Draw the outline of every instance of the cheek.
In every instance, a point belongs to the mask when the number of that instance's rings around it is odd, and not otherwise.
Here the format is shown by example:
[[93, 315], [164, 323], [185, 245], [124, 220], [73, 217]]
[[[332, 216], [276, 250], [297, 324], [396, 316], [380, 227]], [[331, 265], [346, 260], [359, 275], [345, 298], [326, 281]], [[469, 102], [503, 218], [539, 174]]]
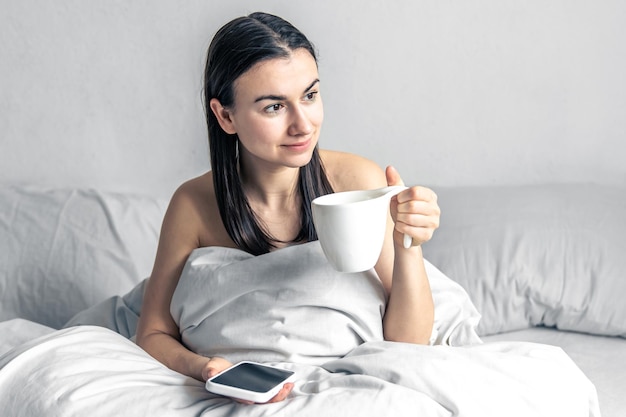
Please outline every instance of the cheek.
[[310, 119], [311, 122], [317, 125], [321, 125], [323, 121], [324, 117], [323, 105], [322, 104], [320, 100], [319, 103], [316, 103], [317, 105], [313, 107], [309, 115]]
[[[248, 142], [250, 146], [253, 146], [261, 144], [273, 143], [281, 134], [284, 128], [278, 119], [252, 119], [246, 126], [245, 130], [240, 133], [240, 140]], [[245, 135], [245, 139], [241, 137]]]

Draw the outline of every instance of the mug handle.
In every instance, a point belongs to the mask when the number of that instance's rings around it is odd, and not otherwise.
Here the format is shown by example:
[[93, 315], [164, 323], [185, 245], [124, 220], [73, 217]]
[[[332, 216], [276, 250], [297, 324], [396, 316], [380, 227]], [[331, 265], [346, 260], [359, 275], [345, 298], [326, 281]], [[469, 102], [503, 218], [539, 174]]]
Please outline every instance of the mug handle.
[[409, 249], [412, 245], [412, 237], [407, 234], [404, 234], [404, 238], [403, 245], [405, 249]]

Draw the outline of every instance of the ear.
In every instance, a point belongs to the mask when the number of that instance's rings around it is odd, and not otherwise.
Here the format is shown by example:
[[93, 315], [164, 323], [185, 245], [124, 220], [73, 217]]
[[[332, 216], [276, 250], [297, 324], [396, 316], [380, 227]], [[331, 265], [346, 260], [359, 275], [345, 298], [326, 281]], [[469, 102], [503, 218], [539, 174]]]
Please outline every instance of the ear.
[[217, 119], [222, 129], [228, 134], [234, 134], [237, 133], [232, 120], [230, 111], [226, 108], [222, 106], [218, 99], [212, 98], [209, 103], [211, 111], [213, 112]]

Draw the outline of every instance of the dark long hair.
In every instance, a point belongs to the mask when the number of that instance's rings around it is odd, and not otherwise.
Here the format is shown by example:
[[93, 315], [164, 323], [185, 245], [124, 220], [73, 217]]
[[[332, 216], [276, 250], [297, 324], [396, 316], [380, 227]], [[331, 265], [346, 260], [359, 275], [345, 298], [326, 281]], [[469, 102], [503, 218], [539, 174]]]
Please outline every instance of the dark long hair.
[[[209, 47], [204, 76], [204, 104], [207, 121], [213, 181], [217, 202], [222, 220], [228, 234], [238, 247], [255, 255], [266, 253], [276, 246], [277, 241], [265, 229], [253, 211], [243, 190], [238, 168], [238, 136], [225, 133], [210, 108], [210, 100], [216, 97], [225, 108], [234, 105], [234, 81], [257, 63], [268, 59], [289, 57], [291, 52], [299, 48], [305, 48], [317, 62], [316, 54], [313, 45], [299, 30], [283, 19], [269, 14], [258, 12], [235, 19], [225, 25], [216, 33]], [[310, 162], [299, 170], [298, 188], [301, 204], [301, 227], [293, 242], [318, 240], [312, 220], [311, 203], [315, 197], [333, 192], [325, 171], [316, 145]]]

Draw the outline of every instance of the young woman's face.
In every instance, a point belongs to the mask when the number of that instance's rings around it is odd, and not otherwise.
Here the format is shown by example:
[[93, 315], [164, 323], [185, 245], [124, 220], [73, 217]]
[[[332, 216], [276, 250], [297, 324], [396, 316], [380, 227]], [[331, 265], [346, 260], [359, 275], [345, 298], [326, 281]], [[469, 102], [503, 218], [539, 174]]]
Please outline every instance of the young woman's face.
[[235, 83], [235, 99], [234, 106], [228, 110], [230, 118], [232, 133], [237, 133], [240, 141], [240, 153], [244, 163], [261, 164], [273, 166], [301, 167], [309, 162], [318, 140], [323, 117], [323, 108], [320, 94], [317, 65], [310, 53], [304, 49], [296, 49], [289, 58], [279, 58], [260, 62], [238, 78]]

